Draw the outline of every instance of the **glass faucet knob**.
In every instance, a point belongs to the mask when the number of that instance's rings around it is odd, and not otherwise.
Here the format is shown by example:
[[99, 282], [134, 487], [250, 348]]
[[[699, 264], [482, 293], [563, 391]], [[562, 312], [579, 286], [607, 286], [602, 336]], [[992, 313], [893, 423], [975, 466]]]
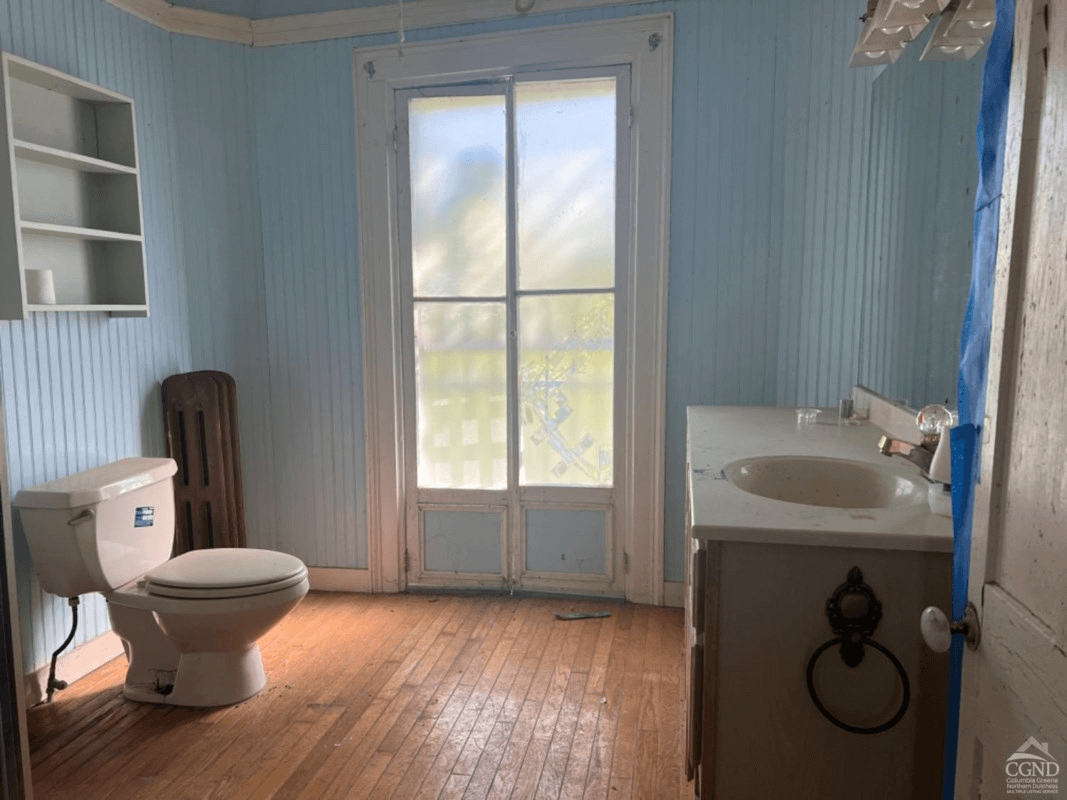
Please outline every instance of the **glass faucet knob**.
[[940, 434], [943, 429], [952, 427], [954, 419], [953, 413], [945, 406], [941, 404], [930, 404], [922, 408], [917, 415], [916, 422], [921, 433], [926, 436]]

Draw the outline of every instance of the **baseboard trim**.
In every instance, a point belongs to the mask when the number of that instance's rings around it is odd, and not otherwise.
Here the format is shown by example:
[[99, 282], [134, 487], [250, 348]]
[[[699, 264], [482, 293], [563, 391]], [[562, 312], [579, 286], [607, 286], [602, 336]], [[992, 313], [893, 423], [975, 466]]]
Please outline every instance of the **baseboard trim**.
[[684, 607], [684, 582], [679, 582], [665, 581], [663, 585], [663, 605], [669, 607]]
[[311, 589], [315, 591], [323, 591], [365, 593], [371, 592], [371, 577], [369, 569], [326, 568], [321, 567], [308, 567], [308, 575]]
[[[70, 684], [125, 653], [121, 639], [111, 630], [97, 637], [74, 648], [69, 652], [61, 655], [57, 661], [56, 677]], [[46, 664], [36, 670], [24, 676], [26, 707], [43, 703], [47, 696], [47, 687], [50, 664]]]

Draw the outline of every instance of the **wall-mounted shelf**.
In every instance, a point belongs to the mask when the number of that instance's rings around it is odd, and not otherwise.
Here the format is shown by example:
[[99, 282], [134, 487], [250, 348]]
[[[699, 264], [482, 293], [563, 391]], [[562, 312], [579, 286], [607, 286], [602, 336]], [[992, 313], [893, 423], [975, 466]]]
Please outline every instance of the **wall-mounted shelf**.
[[29, 222], [20, 222], [19, 227], [24, 233], [28, 232], [93, 241], [116, 241], [141, 242], [142, 236], [101, 229], [93, 229], [61, 224]]
[[93, 173], [126, 174], [137, 175], [137, 169], [133, 167], [117, 164], [100, 159], [15, 139], [14, 144], [15, 156], [29, 161]]
[[[148, 316], [148, 301], [134, 106], [131, 99], [5, 52], [0, 56], [3, 95], [0, 104], [4, 117], [0, 130], [0, 319], [24, 319], [32, 312], [106, 312], [114, 316]], [[56, 303], [46, 303], [34, 295], [26, 271], [50, 269]]]

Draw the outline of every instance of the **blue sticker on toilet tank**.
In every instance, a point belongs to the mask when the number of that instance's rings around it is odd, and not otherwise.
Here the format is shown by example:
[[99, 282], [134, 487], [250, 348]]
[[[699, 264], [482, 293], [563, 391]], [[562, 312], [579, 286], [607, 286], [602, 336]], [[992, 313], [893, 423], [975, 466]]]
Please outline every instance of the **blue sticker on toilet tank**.
[[154, 507], [146, 507], [136, 507], [134, 527], [138, 528], [143, 527], [149, 527], [154, 525]]

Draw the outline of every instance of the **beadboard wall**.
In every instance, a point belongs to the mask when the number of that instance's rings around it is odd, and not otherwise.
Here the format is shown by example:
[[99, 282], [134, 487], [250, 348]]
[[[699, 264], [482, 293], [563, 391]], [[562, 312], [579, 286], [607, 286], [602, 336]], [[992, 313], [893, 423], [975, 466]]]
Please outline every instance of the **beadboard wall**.
[[275, 537], [277, 505], [275, 501], [274, 438], [267, 349], [266, 296], [263, 269], [261, 216], [250, 48], [182, 35], [174, 35], [170, 44], [174, 69], [174, 129], [181, 171], [183, 242], [190, 295], [189, 312], [191, 368], [223, 370], [236, 378], [244, 476], [246, 517], [250, 546], [295, 551], [280, 545]]
[[[839, 351], [827, 344], [857, 341], [860, 294], [857, 276], [845, 277], [861, 257], [861, 219], [856, 196], [866, 175], [870, 72], [846, 68], [857, 26], [847, 0], [771, 4], [678, 0], [408, 32], [410, 41], [673, 10], [676, 18], [668, 401], [666, 579], [682, 580], [684, 407], [696, 403], [767, 404], [826, 400], [848, 392], [854, 373], [838, 364]], [[353, 116], [351, 49], [390, 42], [392, 37], [378, 36], [252, 50], [263, 221], [270, 366], [278, 486], [288, 487], [279, 509], [277, 541], [318, 566], [365, 566], [366, 562], [362, 457]]]
[[262, 207], [263, 261], [270, 391], [256, 396], [271, 403], [271, 419], [276, 493], [272, 499], [273, 541], [315, 567], [364, 568], [368, 566], [364, 456], [364, 428], [356, 199], [354, 90], [352, 80], [352, 43], [342, 40], [252, 51], [258, 165]]
[[967, 300], [971, 267], [975, 191], [978, 177], [975, 139], [984, 52], [967, 62], [919, 62], [926, 35], [906, 49], [898, 62], [879, 76], [872, 88], [871, 130], [863, 285], [865, 289], [859, 381], [916, 408], [933, 401], [955, 404], [962, 321]]
[[[169, 35], [104, 3], [81, 0], [0, 0], [0, 48], [131, 96], [136, 102], [151, 316], [146, 319], [112, 319], [102, 313], [35, 313], [26, 321], [0, 321], [0, 381], [2, 385], [12, 496], [21, 488], [130, 455], [163, 455], [164, 448], [158, 383], [167, 375], [188, 369], [190, 363], [189, 310], [179, 187], [180, 172], [174, 114]], [[38, 584], [16, 513], [15, 536], [19, 607], [24, 660], [27, 672], [45, 663], [70, 629], [70, 612], [65, 601], [43, 592]], [[102, 597], [84, 597], [76, 645], [110, 630]]]
[[[0, 0], [0, 46], [133, 96], [137, 102], [152, 311], [150, 320], [112, 320], [96, 315], [36, 315], [26, 323], [0, 323], [0, 372], [6, 409], [13, 490], [122, 456], [163, 452], [157, 382], [170, 373], [202, 367], [227, 370], [238, 378], [250, 544], [292, 552], [316, 567], [367, 567], [352, 57], [353, 47], [387, 44], [396, 37], [379, 36], [256, 49], [168, 34], [95, 0]], [[676, 13], [668, 376], [665, 578], [679, 582], [683, 576], [684, 408], [691, 404], [832, 404], [860, 379], [885, 392], [908, 397], [918, 376], [941, 373], [916, 363], [931, 357], [915, 340], [894, 352], [883, 343], [904, 329], [882, 321], [899, 298], [874, 279], [889, 281], [890, 261], [864, 272], [873, 245], [864, 232], [884, 211], [867, 212], [865, 183], [870, 180], [874, 145], [906, 164], [888, 116], [877, 116], [871, 129], [874, 70], [846, 69], [860, 10], [854, 0], [752, 3], [748, 0], [659, 0], [653, 2], [409, 32], [412, 41], [667, 11]], [[20, 600], [27, 667], [40, 666], [66, 633], [66, 604], [39, 592], [23, 541], [17, 537]], [[108, 629], [102, 602], [90, 601], [78, 642]], [[950, 75], [941, 84], [946, 98], [960, 87]], [[899, 183], [895, 203], [919, 186]], [[911, 376], [888, 364], [915, 363]]]

